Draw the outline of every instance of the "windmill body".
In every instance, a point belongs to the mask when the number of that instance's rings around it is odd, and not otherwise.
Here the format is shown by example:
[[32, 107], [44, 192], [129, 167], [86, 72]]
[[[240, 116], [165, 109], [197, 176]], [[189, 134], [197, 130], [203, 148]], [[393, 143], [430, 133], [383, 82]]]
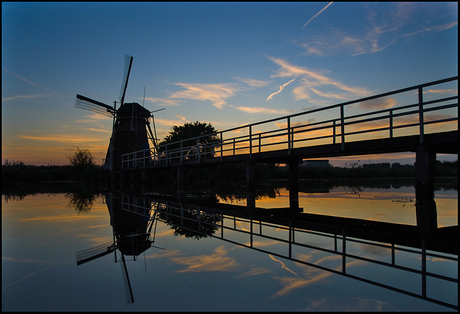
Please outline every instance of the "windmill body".
[[121, 156], [130, 152], [145, 150], [139, 154], [145, 157], [150, 156], [150, 152], [149, 137], [154, 137], [149, 134], [150, 129], [149, 124], [149, 119], [151, 115], [149, 111], [137, 103], [124, 103], [117, 111], [117, 115], [113, 130], [112, 138], [107, 151], [106, 160], [110, 160], [112, 153], [113, 155], [113, 171], [121, 170]]
[[156, 139], [153, 135], [150, 126], [150, 117], [154, 116], [146, 109], [138, 103], [124, 103], [124, 100], [133, 58], [132, 56], [126, 55], [125, 62], [125, 67], [120, 95], [119, 99], [120, 107], [116, 108], [116, 102], [111, 106], [84, 96], [77, 94], [75, 106], [78, 108], [84, 109], [110, 117], [114, 119], [112, 134], [104, 163], [104, 168], [113, 171], [120, 171], [122, 167], [122, 155], [127, 153], [138, 152], [136, 158], [145, 157], [147, 160], [151, 155], [149, 140], [150, 140], [153, 148], [156, 148]]

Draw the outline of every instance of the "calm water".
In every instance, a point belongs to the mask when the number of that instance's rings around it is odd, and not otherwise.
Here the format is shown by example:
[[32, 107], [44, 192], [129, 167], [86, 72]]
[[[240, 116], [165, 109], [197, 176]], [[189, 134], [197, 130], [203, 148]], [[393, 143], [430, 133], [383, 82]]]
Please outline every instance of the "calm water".
[[[289, 228], [289, 224], [270, 220], [277, 215], [268, 210], [264, 216], [248, 216], [245, 211], [219, 209], [206, 211], [201, 207], [157, 199], [153, 201], [127, 194], [111, 193], [83, 197], [75, 193], [39, 194], [14, 199], [2, 197], [2, 311], [388, 311], [450, 311], [454, 309], [438, 304], [442, 302], [458, 306], [458, 256], [429, 250], [424, 260], [421, 249], [376, 242], [324, 232], [299, 228]], [[307, 213], [363, 219], [416, 226], [415, 191], [411, 186], [378, 188], [335, 186], [300, 193], [300, 207]], [[458, 226], [458, 190], [435, 190], [438, 227]], [[255, 205], [266, 209], [286, 207], [290, 204], [287, 189], [279, 188], [269, 196], [260, 196]], [[245, 205], [244, 199], [230, 195], [216, 197], [221, 204]], [[114, 230], [118, 233], [117, 249], [111, 248], [114, 243]], [[427, 272], [435, 276], [424, 276], [420, 271], [425, 263]], [[140, 252], [135, 258], [128, 251]], [[344, 250], [349, 256], [343, 257]]]

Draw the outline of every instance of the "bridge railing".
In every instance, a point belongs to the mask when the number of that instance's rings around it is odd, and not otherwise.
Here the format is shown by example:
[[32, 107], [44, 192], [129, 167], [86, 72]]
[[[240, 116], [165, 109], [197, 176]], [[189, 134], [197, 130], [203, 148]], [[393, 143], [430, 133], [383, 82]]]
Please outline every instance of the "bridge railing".
[[[161, 166], [178, 163], [188, 160], [195, 160], [199, 162], [206, 158], [232, 156], [243, 154], [250, 155], [273, 150], [287, 150], [289, 155], [294, 148], [325, 144], [340, 144], [343, 151], [347, 142], [383, 138], [390, 138], [406, 135], [419, 135], [422, 144], [425, 134], [443, 131], [458, 130], [458, 76], [431, 82], [321, 108], [313, 109], [290, 115], [241, 126], [181, 141], [159, 146], [157, 150], [150, 149], [150, 154], [143, 153], [139, 158], [140, 151], [122, 155], [122, 169], [142, 168], [148, 166]], [[219, 140], [207, 142], [210, 136], [213, 136]]]

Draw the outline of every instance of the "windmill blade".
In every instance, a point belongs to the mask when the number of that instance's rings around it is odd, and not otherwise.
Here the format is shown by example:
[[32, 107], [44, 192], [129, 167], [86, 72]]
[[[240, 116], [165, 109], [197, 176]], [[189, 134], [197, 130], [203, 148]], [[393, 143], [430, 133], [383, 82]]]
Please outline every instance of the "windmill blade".
[[114, 107], [105, 104], [89, 98], [78, 94], [77, 93], [75, 107], [78, 108], [87, 110], [103, 115], [110, 117], [111, 117], [115, 114], [115, 110]]
[[121, 265], [122, 271], [123, 281], [124, 279], [125, 290], [126, 304], [128, 305], [134, 303], [134, 299], [131, 285], [129, 280], [129, 276], [128, 271], [126, 265], [126, 263], [123, 252], [122, 254], [121, 252], [122, 261]]
[[121, 105], [123, 105], [126, 91], [128, 83], [129, 76], [132, 64], [133, 58], [132, 56], [126, 54], [125, 57], [125, 65], [124, 72], [123, 76], [121, 89], [119, 98], [120, 100]]
[[76, 257], [77, 266], [98, 258], [106, 255], [112, 252], [116, 249], [116, 247], [113, 242], [109, 242], [104, 244], [96, 246], [86, 250], [80, 251], [79, 251], [75, 253]]

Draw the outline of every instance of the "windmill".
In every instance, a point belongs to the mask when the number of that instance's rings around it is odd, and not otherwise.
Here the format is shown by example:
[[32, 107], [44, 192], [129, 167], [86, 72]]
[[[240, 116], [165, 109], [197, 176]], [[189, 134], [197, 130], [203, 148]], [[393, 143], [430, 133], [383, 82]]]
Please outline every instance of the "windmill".
[[113, 118], [113, 124], [112, 133], [104, 164], [104, 168], [113, 171], [121, 170], [121, 156], [124, 154], [144, 150], [135, 157], [140, 159], [141, 157], [150, 158], [150, 150], [149, 139], [154, 149], [154, 155], [157, 150], [157, 143], [155, 125], [153, 122], [155, 137], [150, 126], [150, 117], [153, 121], [153, 116], [151, 112], [136, 102], [126, 103], [124, 101], [128, 84], [129, 75], [132, 67], [133, 57], [125, 54], [125, 64], [119, 100], [120, 107], [117, 110], [117, 103], [115, 100], [113, 106], [108, 105], [84, 96], [77, 94], [76, 99], [75, 107], [87, 110]]
[[[126, 257], [132, 256], [134, 261], [140, 254], [153, 247], [165, 249], [154, 245], [155, 240], [156, 224], [158, 220], [157, 214], [158, 204], [156, 208], [152, 209], [150, 201], [146, 203], [144, 198], [133, 198], [123, 199], [119, 196], [114, 196], [112, 192], [106, 195], [106, 202], [110, 216], [110, 223], [113, 228], [113, 241], [84, 250], [75, 253], [77, 265], [78, 266], [114, 252], [114, 258], [116, 263], [120, 262], [125, 287], [126, 303], [130, 304], [134, 302], [134, 298], [126, 263]], [[119, 251], [121, 258], [117, 259], [117, 250]], [[152, 229], [155, 224], [152, 239], [151, 237]]]

